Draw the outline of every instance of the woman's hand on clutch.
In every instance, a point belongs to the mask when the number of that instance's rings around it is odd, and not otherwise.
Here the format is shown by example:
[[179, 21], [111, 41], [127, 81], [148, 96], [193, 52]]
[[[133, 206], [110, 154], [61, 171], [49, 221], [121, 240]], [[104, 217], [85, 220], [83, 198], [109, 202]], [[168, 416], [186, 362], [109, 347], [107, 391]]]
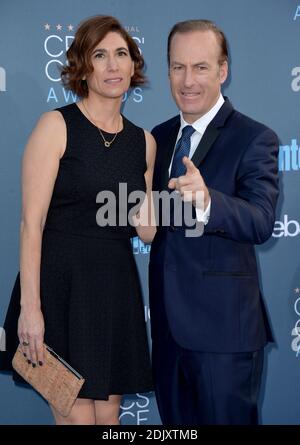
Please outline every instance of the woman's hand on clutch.
[[42, 366], [44, 358], [44, 319], [41, 310], [37, 308], [33, 309], [28, 309], [22, 306], [18, 322], [18, 335], [24, 356], [27, 360], [31, 362], [33, 367], [38, 366], [36, 365]]

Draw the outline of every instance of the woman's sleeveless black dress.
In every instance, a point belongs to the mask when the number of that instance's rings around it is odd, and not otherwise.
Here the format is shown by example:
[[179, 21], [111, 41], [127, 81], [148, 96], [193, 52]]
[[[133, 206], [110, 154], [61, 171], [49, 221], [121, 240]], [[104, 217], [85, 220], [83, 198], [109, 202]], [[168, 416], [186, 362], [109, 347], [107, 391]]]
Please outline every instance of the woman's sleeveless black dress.
[[[152, 387], [151, 371], [142, 298], [136, 265], [133, 256], [130, 238], [133, 232], [131, 226], [116, 218], [117, 225], [102, 227], [97, 224], [96, 214], [107, 201], [100, 201], [99, 192], [110, 191], [116, 195], [116, 215], [127, 216], [130, 204], [126, 210], [125, 200], [119, 201], [119, 183], [127, 184], [127, 193], [138, 190], [145, 191], [146, 149], [144, 131], [123, 117], [124, 128], [117, 136], [109, 149], [105, 147], [98, 129], [88, 120], [75, 103], [59, 109], [65, 120], [67, 131], [67, 147], [60, 163], [43, 235], [41, 265], [41, 302], [45, 323], [45, 342], [87, 379], [78, 397], [107, 400], [110, 394], [121, 394], [150, 391]], [[18, 344], [17, 323], [20, 310], [20, 279], [18, 274], [5, 322], [7, 352], [0, 353], [1, 369], [10, 370], [12, 357]], [[103, 132], [105, 138], [110, 141], [114, 135]], [[15, 381], [19, 377], [14, 373]]]

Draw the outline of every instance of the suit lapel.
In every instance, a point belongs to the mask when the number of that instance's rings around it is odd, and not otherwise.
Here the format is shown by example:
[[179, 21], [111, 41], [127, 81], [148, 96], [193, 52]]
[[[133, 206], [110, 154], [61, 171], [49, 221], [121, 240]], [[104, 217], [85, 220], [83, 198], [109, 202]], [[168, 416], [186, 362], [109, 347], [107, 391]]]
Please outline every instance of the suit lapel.
[[[228, 98], [225, 98], [225, 101], [217, 114], [207, 127], [197, 148], [192, 158], [192, 160], [197, 167], [204, 159], [216, 140], [222, 128], [225, 124], [227, 120], [234, 110]], [[168, 190], [169, 172], [169, 168], [174, 149], [175, 144], [180, 126], [180, 118], [178, 115], [170, 126], [170, 130], [166, 133], [164, 141], [161, 143], [166, 147], [162, 152], [161, 171], [160, 175], [161, 187], [162, 190]]]
[[178, 120], [173, 124], [171, 129], [167, 136], [165, 144], [166, 144], [166, 148], [163, 152], [162, 166], [161, 173], [161, 181], [162, 189], [168, 190], [169, 174], [169, 168], [171, 161], [174, 149], [175, 144], [180, 126], [180, 120], [178, 116]]
[[198, 167], [199, 165], [203, 160], [215, 141], [220, 131], [220, 129], [215, 127], [210, 124], [209, 124], [205, 131], [197, 148], [193, 156], [192, 157], [192, 162]]
[[192, 158], [193, 163], [198, 167], [204, 159], [209, 151], [213, 145], [226, 121], [231, 114], [234, 110], [229, 100], [225, 97], [225, 101], [219, 111], [214, 118], [207, 127], [194, 154]]

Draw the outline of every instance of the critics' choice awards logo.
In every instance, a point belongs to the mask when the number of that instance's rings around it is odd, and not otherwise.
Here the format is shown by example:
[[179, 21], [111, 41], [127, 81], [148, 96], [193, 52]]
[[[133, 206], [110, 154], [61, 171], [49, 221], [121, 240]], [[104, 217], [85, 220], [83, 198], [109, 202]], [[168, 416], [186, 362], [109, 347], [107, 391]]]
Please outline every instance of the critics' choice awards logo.
[[[58, 24], [51, 24], [47, 23], [43, 25], [43, 49], [45, 57], [45, 63], [44, 72], [47, 80], [48, 88], [46, 99], [47, 103], [60, 102], [71, 103], [78, 100], [78, 97], [74, 93], [63, 88], [61, 84], [60, 73], [60, 69], [65, 63], [66, 59], [65, 54], [74, 39], [75, 29], [74, 25], [70, 24], [66, 25]], [[140, 87], [135, 87], [128, 93], [124, 93], [123, 102], [127, 100], [133, 100], [133, 102], [138, 103], [143, 102], [143, 89]], [[135, 26], [128, 26], [124, 28], [130, 33], [137, 44], [141, 53], [145, 40], [140, 34], [139, 28]]]
[[5, 92], [6, 90], [6, 72], [4, 68], [2, 67], [0, 67], [0, 92]]
[[291, 343], [291, 347], [292, 351], [296, 353], [297, 358], [300, 354], [300, 288], [298, 287], [294, 289], [295, 296], [294, 307], [294, 312], [296, 316], [296, 321], [292, 329], [291, 334], [293, 338]]
[[296, 171], [300, 170], [300, 148], [297, 143], [297, 139], [295, 138], [296, 139], [291, 139], [291, 144], [289, 145], [283, 145], [279, 146], [279, 150], [278, 163], [279, 171]]
[[299, 3], [296, 7], [293, 17], [293, 19], [295, 22], [298, 18], [300, 21], [300, 5]]
[[[300, 90], [300, 66], [296, 66], [292, 68], [291, 73], [292, 79], [291, 83], [291, 87], [294, 92], [299, 92]], [[298, 22], [300, 23], [300, 4], [298, 5], [297, 5], [295, 10], [293, 14], [293, 21]]]
[[136, 398], [132, 399], [133, 398], [127, 399], [125, 398], [121, 405], [121, 413], [119, 417], [120, 421], [124, 421], [121, 423], [128, 424], [139, 425], [147, 423], [149, 419], [150, 407], [150, 398], [144, 395], [137, 393]]

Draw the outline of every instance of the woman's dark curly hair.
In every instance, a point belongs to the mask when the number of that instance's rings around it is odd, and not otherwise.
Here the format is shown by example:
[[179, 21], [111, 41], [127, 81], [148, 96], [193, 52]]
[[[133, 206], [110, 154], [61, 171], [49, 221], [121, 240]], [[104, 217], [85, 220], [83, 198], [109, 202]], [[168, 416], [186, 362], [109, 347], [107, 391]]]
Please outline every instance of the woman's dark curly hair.
[[61, 76], [63, 84], [67, 89], [71, 90], [80, 97], [88, 97], [88, 87], [87, 82], [83, 79], [87, 76], [92, 73], [93, 69], [91, 62], [91, 55], [96, 45], [110, 32], [115, 32], [121, 35], [127, 43], [130, 55], [134, 63], [134, 73], [131, 79], [130, 87], [141, 85], [146, 82], [146, 78], [143, 72], [144, 64], [144, 60], [135, 41], [122, 26], [116, 18], [109, 16], [97, 15], [86, 20], [81, 23], [76, 33], [72, 43], [66, 54], [68, 63], [62, 67]]

